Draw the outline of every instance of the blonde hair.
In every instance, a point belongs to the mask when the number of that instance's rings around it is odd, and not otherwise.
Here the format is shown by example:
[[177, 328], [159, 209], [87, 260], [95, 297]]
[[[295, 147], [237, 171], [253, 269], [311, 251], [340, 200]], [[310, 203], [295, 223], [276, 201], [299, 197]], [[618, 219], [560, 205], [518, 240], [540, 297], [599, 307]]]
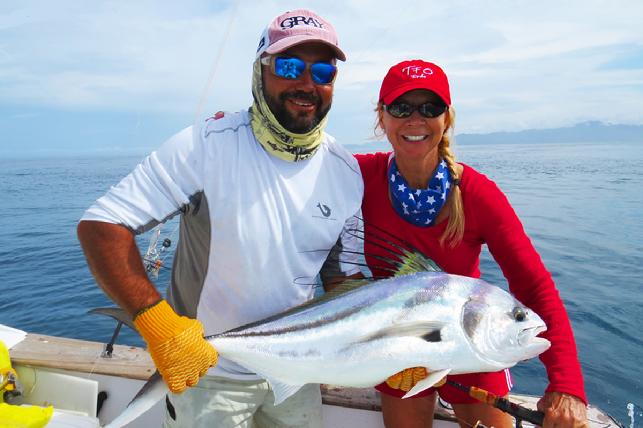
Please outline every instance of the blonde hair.
[[[449, 247], [453, 248], [463, 240], [465, 221], [463, 203], [459, 184], [461, 177], [458, 172], [455, 155], [450, 148], [455, 122], [455, 109], [450, 106], [446, 113], [446, 128], [438, 147], [439, 156], [443, 158], [446, 162], [452, 178], [459, 185], [454, 185], [451, 190], [447, 203], [449, 208], [449, 214], [447, 227], [439, 239], [440, 246], [444, 246], [448, 240]], [[385, 131], [382, 125], [383, 104], [380, 100], [375, 109], [377, 114], [374, 129], [374, 136], [379, 139], [385, 135]]]

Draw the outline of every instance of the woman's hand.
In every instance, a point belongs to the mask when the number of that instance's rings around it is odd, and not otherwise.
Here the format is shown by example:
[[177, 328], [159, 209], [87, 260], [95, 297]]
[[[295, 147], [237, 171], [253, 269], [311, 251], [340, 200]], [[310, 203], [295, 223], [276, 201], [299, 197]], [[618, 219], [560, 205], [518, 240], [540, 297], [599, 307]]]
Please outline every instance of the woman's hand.
[[587, 411], [585, 403], [575, 396], [558, 392], [548, 392], [538, 401], [537, 406], [538, 410], [544, 412], [545, 416], [543, 424], [543, 428], [585, 428], [589, 427], [587, 420]]

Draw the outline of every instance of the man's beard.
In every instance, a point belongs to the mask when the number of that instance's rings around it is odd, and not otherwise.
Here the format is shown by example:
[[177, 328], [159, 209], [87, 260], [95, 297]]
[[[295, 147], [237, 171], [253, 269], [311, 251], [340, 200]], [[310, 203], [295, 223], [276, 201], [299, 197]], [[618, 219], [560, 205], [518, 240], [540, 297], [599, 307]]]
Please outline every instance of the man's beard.
[[[322, 102], [321, 98], [312, 94], [300, 91], [280, 93], [278, 100], [272, 97], [264, 92], [264, 96], [269, 107], [274, 116], [285, 129], [296, 134], [306, 134], [316, 127], [327, 114], [331, 106], [330, 102], [326, 108], [322, 109]], [[295, 116], [286, 109], [286, 100], [292, 98], [304, 101], [312, 102], [316, 107], [316, 111], [312, 118], [308, 118], [307, 114], [303, 112]]]

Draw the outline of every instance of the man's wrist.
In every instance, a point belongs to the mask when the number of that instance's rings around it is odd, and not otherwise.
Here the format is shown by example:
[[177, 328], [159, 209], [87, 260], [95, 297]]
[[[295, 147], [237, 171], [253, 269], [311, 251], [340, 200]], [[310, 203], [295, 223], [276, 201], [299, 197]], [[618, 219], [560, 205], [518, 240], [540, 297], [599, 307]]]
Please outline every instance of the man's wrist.
[[162, 297], [160, 297], [152, 303], [138, 310], [133, 316], [134, 320], [147, 311], [160, 303], [164, 300]]

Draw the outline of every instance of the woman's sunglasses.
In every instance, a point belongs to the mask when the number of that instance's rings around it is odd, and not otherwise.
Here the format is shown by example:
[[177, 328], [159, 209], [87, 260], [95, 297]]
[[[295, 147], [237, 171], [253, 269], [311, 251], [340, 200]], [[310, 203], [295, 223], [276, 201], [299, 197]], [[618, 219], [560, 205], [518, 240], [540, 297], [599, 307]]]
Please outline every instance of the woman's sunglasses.
[[331, 84], [335, 79], [337, 72], [337, 67], [333, 64], [326, 62], [318, 62], [310, 64], [296, 57], [278, 56], [266, 56], [261, 58], [261, 64], [266, 65], [270, 65], [271, 70], [274, 75], [287, 79], [295, 80], [299, 78], [309, 65], [311, 76], [315, 84], [324, 85]]
[[395, 118], [406, 118], [412, 115], [413, 112], [417, 110], [421, 115], [427, 118], [434, 118], [439, 116], [445, 112], [449, 107], [445, 104], [436, 104], [429, 102], [415, 106], [404, 102], [394, 102], [389, 105], [383, 104], [383, 109], [388, 113]]

